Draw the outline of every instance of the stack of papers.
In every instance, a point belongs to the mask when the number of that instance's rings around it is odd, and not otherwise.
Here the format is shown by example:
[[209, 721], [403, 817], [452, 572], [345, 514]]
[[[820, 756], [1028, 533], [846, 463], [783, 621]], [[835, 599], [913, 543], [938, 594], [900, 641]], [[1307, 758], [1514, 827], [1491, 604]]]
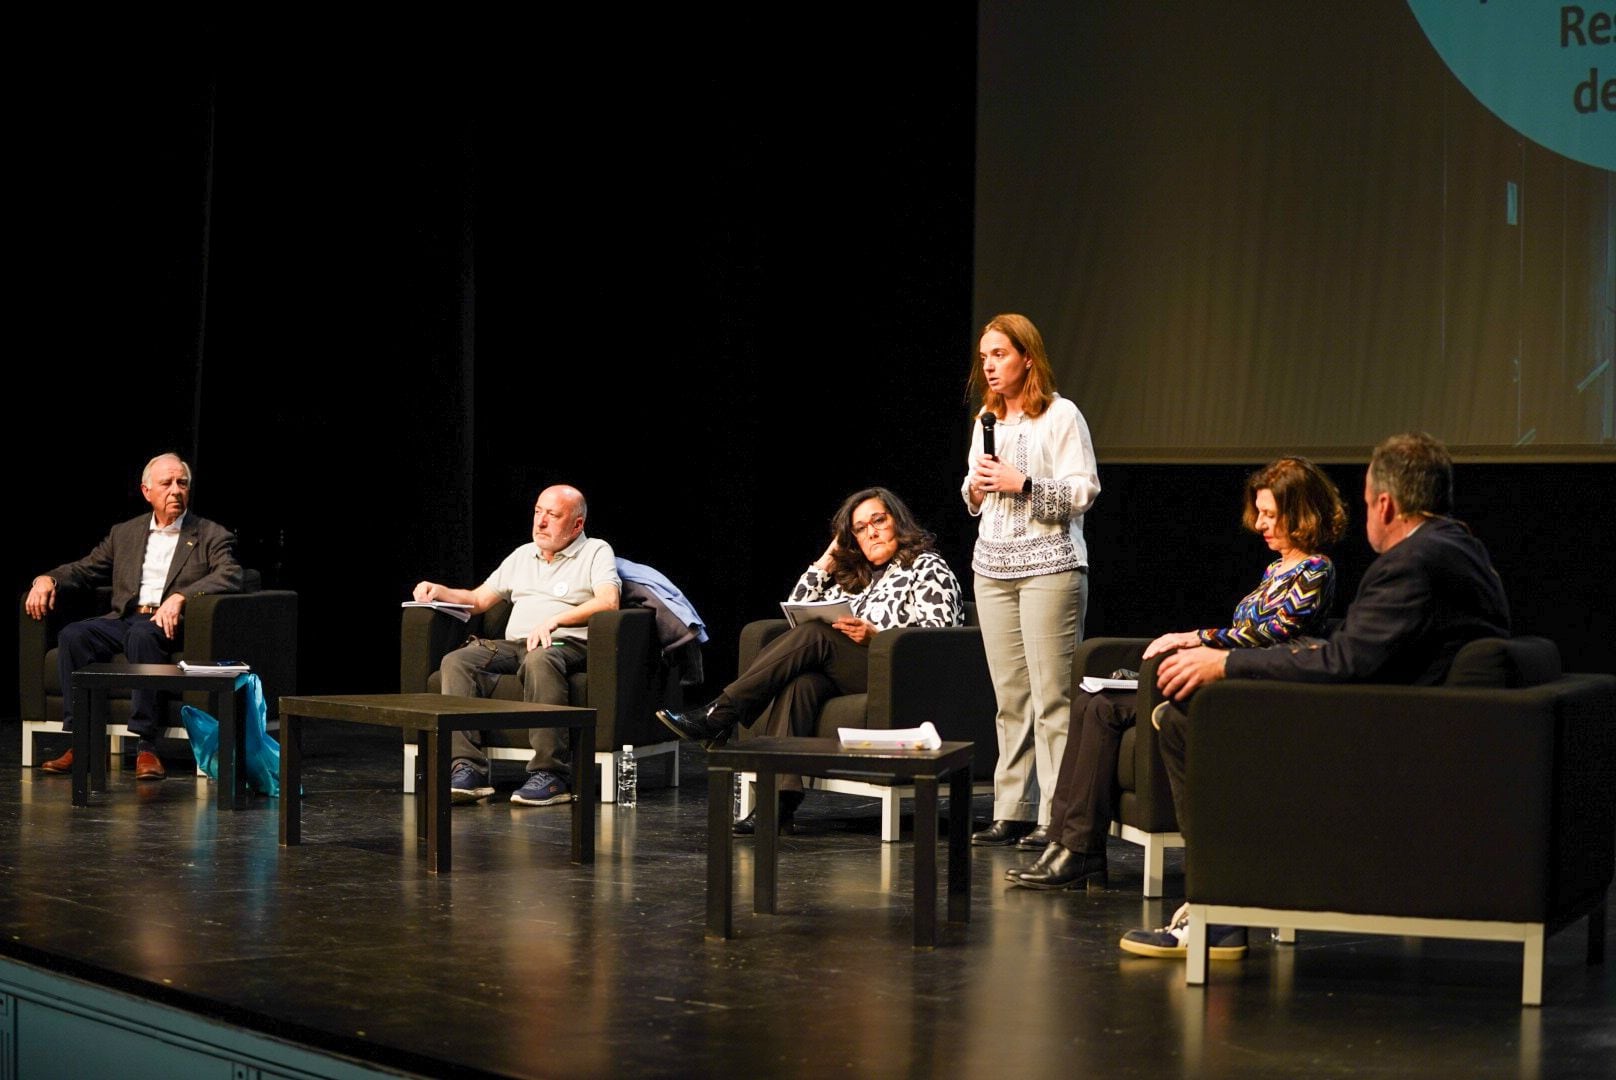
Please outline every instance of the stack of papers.
[[463, 622], [468, 622], [471, 615], [471, 605], [436, 601], [427, 602], [407, 601], [402, 603], [402, 608], [429, 608], [446, 613]]
[[1138, 690], [1138, 679], [1122, 679], [1104, 678], [1096, 676], [1086, 676], [1081, 680], [1079, 687], [1083, 692], [1094, 693], [1105, 689], [1128, 690]]
[[938, 750], [942, 741], [934, 726], [929, 722], [924, 722], [920, 727], [903, 729], [883, 729], [839, 728], [838, 733], [841, 746], [845, 749], [906, 750]]
[[192, 663], [182, 660], [178, 665], [187, 675], [201, 675], [205, 676], [238, 674], [250, 671], [250, 665], [243, 661], [227, 660], [216, 661], [208, 664]]
[[800, 622], [817, 620], [832, 623], [843, 617], [851, 617], [853, 614], [850, 602], [846, 599], [797, 602], [781, 602], [781, 609], [788, 623], [794, 629]]

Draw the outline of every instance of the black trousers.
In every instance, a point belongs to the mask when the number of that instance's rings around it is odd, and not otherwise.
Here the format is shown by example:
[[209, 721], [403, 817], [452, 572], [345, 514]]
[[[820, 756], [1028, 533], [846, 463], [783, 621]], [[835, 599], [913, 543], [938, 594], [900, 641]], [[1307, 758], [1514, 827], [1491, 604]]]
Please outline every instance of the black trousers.
[[1187, 812], [1186, 788], [1188, 719], [1182, 704], [1170, 701], [1159, 713], [1160, 724], [1158, 745], [1169, 781], [1177, 820], [1187, 848], [1192, 833]]
[[[721, 697], [734, 712], [739, 723], [750, 728], [763, 719], [762, 734], [812, 736], [817, 731], [818, 717], [823, 705], [832, 697], [867, 692], [868, 650], [822, 621], [801, 623], [767, 644], [744, 673], [723, 689]], [[801, 777], [780, 776], [779, 789], [801, 791]]]
[[1051, 808], [1050, 835], [1068, 850], [1080, 853], [1103, 853], [1118, 793], [1117, 771], [1121, 737], [1136, 721], [1138, 693], [1127, 691], [1103, 691], [1092, 693], [1080, 691], [1073, 703], [1074, 720], [1060, 764]]
[[[107, 662], [120, 653], [131, 663], [169, 663], [172, 653], [180, 649], [180, 640], [168, 638], [147, 613], [116, 618], [100, 617], [78, 621], [63, 627], [58, 637], [59, 677], [63, 693], [62, 706], [64, 730], [71, 730], [73, 721], [71, 676], [74, 671], [91, 664]], [[156, 739], [162, 728], [162, 696], [150, 690], [131, 691], [131, 709], [128, 728], [138, 739]], [[179, 631], [183, 636], [183, 620]]]

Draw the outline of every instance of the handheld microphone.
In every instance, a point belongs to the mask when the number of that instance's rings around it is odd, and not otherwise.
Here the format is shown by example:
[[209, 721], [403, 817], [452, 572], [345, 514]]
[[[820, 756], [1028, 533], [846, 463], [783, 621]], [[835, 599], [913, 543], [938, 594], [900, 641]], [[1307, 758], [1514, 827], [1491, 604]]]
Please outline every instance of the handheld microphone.
[[997, 416], [991, 411], [984, 413], [981, 417], [981, 422], [983, 437], [983, 452], [990, 457], [995, 457], [994, 433]]

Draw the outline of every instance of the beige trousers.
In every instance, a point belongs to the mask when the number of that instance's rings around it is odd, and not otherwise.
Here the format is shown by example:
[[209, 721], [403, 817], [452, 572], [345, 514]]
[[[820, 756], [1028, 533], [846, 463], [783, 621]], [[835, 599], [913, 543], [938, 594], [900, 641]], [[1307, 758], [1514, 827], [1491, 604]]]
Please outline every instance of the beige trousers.
[[1070, 728], [1073, 654], [1082, 634], [1088, 587], [1086, 571], [1075, 570], [1011, 580], [974, 577], [975, 601], [987, 659], [997, 698], [998, 761], [994, 777], [994, 819], [1048, 823], [1056, 779]]

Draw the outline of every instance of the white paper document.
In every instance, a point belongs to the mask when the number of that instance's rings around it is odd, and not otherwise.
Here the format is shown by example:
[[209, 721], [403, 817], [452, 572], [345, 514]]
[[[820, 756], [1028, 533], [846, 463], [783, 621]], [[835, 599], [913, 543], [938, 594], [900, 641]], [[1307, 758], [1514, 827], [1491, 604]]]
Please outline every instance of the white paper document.
[[902, 729], [870, 729], [842, 727], [837, 730], [842, 748], [851, 749], [902, 750], [936, 750], [940, 748], [942, 740], [932, 723], [926, 722], [919, 727]]
[[795, 602], [786, 601], [781, 603], [782, 612], [791, 627], [796, 627], [800, 622], [820, 620], [831, 624], [839, 618], [853, 616], [850, 601], [844, 600], [830, 600]]
[[405, 608], [429, 608], [450, 615], [463, 622], [468, 622], [472, 612], [471, 605], [436, 601], [425, 602], [407, 601], [400, 605]]
[[217, 661], [211, 664], [193, 663], [181, 660], [178, 665], [186, 674], [205, 676], [239, 674], [250, 671], [250, 665], [243, 661], [225, 660]]
[[1086, 676], [1081, 680], [1079, 687], [1083, 692], [1093, 693], [1108, 689], [1125, 690], [1138, 690], [1138, 679], [1122, 679], [1104, 678], [1096, 676]]

